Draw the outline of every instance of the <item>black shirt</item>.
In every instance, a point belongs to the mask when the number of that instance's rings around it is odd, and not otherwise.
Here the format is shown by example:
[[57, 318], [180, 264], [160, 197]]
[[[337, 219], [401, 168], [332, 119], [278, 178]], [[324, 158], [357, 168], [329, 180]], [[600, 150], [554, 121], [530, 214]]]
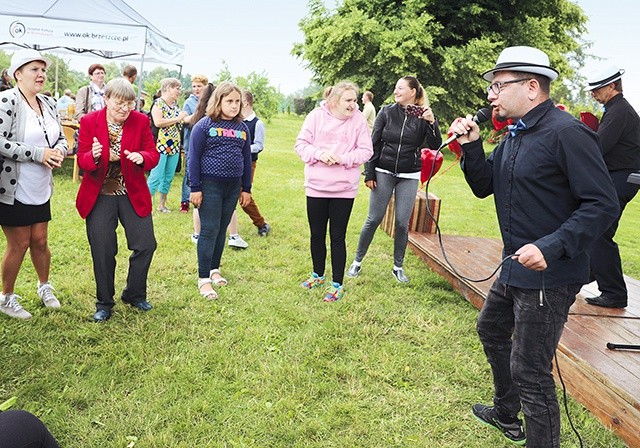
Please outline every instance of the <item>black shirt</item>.
[[604, 159], [609, 172], [623, 170], [635, 171], [640, 169], [640, 118], [637, 113], [624, 97], [621, 92], [609, 100], [605, 105], [605, 110], [597, 132], [602, 146]]
[[[548, 266], [544, 273], [544, 287], [555, 287], [576, 283], [589, 283], [589, 257], [587, 251], [591, 242], [609, 227], [618, 214], [619, 205], [613, 184], [604, 164], [596, 134], [569, 114], [554, 107], [552, 100], [547, 100], [527, 113], [522, 119], [528, 128], [504, 139], [485, 161], [481, 139], [464, 145], [461, 165], [468, 183], [477, 197], [486, 197], [493, 194], [503, 243], [503, 256], [512, 255], [525, 244], [533, 243], [541, 250]], [[527, 269], [516, 260], [509, 259], [503, 266], [499, 278], [500, 283], [527, 289], [541, 289], [541, 272]]]

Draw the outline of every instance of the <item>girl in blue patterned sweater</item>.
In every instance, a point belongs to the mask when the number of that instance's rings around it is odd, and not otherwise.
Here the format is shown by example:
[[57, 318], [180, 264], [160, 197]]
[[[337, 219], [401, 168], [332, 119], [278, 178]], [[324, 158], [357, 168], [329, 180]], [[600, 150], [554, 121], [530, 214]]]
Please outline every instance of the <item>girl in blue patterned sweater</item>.
[[247, 205], [251, 198], [251, 153], [249, 131], [243, 121], [241, 89], [233, 83], [223, 82], [214, 91], [207, 105], [206, 115], [193, 126], [191, 134], [188, 170], [191, 191], [190, 200], [199, 210], [201, 222], [201, 231], [197, 245], [198, 267], [198, 288], [202, 297], [215, 300], [218, 296], [212, 285], [223, 286], [228, 282], [220, 273], [220, 261], [226, 242], [226, 230], [239, 197], [242, 206]]

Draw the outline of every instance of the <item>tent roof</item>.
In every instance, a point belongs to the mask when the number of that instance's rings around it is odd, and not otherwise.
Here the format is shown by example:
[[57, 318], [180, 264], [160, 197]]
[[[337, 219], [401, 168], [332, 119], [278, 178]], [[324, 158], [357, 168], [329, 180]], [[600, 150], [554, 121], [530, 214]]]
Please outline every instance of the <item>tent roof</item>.
[[[184, 53], [184, 46], [171, 41], [157, 28], [122, 0], [105, 0], [90, 2], [74, 0], [31, 0], [4, 2], [0, 7], [0, 43], [24, 46], [36, 46], [40, 49], [64, 48], [77, 53], [90, 52], [108, 58], [127, 57], [144, 54], [147, 61], [180, 64]], [[2, 21], [7, 22], [7, 26], [2, 29]]]

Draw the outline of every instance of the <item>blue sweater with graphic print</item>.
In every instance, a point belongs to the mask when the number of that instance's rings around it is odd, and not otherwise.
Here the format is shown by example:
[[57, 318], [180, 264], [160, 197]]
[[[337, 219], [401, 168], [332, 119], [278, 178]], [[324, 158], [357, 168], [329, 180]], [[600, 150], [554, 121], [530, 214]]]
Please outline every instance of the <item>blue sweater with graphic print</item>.
[[202, 192], [202, 180], [225, 181], [241, 179], [243, 192], [251, 193], [251, 143], [247, 126], [242, 122], [223, 120], [214, 121], [206, 115], [194, 125], [190, 137], [190, 151], [188, 159], [188, 170], [191, 192]]

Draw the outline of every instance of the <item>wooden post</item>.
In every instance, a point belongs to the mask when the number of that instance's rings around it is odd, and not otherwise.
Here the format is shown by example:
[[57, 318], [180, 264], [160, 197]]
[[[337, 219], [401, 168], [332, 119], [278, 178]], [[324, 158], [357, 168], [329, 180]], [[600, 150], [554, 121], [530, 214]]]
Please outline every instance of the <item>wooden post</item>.
[[[437, 221], [439, 219], [439, 215], [441, 200], [437, 196], [430, 192], [428, 202], [425, 191], [418, 190], [414, 204], [413, 210], [409, 220], [408, 230], [423, 233], [436, 233], [436, 223], [433, 218]], [[386, 213], [380, 225], [384, 231], [393, 237], [395, 232], [395, 207], [394, 196], [392, 196], [388, 205]]]

